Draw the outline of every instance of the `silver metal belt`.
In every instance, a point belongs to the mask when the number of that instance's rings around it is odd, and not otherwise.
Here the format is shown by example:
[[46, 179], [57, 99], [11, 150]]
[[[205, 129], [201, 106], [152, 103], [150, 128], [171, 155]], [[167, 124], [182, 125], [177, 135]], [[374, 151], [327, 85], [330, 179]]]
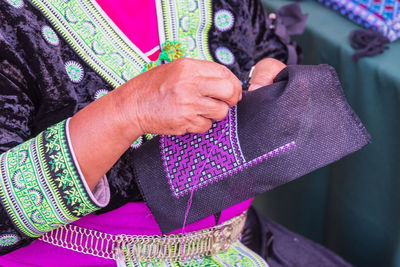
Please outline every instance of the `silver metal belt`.
[[182, 261], [214, 255], [227, 250], [231, 245], [239, 239], [245, 223], [247, 212], [245, 212], [240, 215], [219, 225], [198, 231], [183, 234], [171, 235], [122, 235], [113, 235], [69, 224], [60, 228], [56, 229], [41, 236], [39, 240], [61, 247], [78, 252], [108, 259], [121, 260], [122, 258], [129, 259], [133, 261], [164, 261], [169, 262]]

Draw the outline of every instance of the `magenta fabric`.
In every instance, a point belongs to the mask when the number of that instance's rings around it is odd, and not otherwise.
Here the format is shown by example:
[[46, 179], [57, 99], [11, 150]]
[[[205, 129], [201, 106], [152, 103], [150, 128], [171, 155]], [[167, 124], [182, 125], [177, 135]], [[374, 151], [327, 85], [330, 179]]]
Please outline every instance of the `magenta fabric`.
[[[155, 0], [100, 0], [96, 0], [99, 5], [107, 15], [115, 24], [142, 52], [146, 53], [159, 45], [157, 17], [155, 2]], [[156, 60], [159, 54], [159, 50], [153, 54], [149, 56], [150, 60]]]
[[[0, 266], [14, 267], [31, 266], [36, 266], [51, 267], [56, 266], [61, 267], [78, 266], [82, 267], [87, 266], [116, 266], [115, 260], [109, 260], [85, 254], [62, 248], [37, 240], [28, 246], [22, 248], [0, 257]], [[101, 215], [88, 215], [72, 224], [107, 233], [114, 234], [153, 235], [160, 235], [161, 231], [149, 209], [145, 203], [142, 202], [138, 203], [128, 203], [120, 208]], [[250, 207], [251, 199], [222, 211], [219, 222], [221, 223], [239, 215]], [[211, 216], [185, 227], [185, 232], [189, 232], [211, 227], [215, 225], [215, 221], [214, 216]], [[182, 229], [170, 233], [181, 233]]]

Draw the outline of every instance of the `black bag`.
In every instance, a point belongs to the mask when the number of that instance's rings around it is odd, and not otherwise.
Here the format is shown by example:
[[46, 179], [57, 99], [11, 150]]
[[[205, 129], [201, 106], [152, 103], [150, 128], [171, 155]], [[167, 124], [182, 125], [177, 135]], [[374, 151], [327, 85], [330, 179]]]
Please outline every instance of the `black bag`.
[[138, 185], [147, 204], [151, 210], [163, 233], [167, 233], [204, 218], [301, 176], [335, 161], [363, 147], [369, 142], [370, 136], [355, 113], [347, 103], [335, 71], [332, 67], [326, 65], [312, 66], [289, 66], [279, 73], [272, 85], [250, 92], [244, 92], [242, 101], [235, 107], [231, 109], [228, 116], [220, 122], [215, 122], [210, 130], [204, 134], [188, 134], [181, 136], [158, 136], [135, 151], [133, 163]]

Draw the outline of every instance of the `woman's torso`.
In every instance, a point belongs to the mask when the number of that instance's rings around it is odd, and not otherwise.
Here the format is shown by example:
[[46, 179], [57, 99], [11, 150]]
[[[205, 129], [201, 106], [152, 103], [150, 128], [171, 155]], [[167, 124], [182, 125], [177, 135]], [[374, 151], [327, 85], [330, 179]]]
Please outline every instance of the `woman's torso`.
[[[19, 51], [22, 57], [26, 58], [25, 79], [20, 83], [26, 83], [32, 85], [32, 97], [37, 113], [31, 124], [33, 134], [38, 133], [46, 127], [72, 115], [104, 93], [110, 91], [116, 86], [116, 82], [110, 83], [106, 76], [95, 70], [90, 60], [81, 53], [80, 57], [71, 46], [71, 41], [67, 38], [69, 34], [60, 35], [42, 13], [26, 2], [27, 13], [19, 13], [20, 9], [12, 8], [11, 23], [16, 25], [15, 29], [5, 28], [12, 33], [9, 35], [11, 43], [26, 43], [35, 53], [29, 57], [25, 54], [27, 49]], [[151, 213], [144, 203], [136, 184], [130, 166], [132, 159], [132, 149], [129, 149], [108, 174], [111, 188], [112, 200], [105, 214], [97, 215], [89, 215], [73, 224], [112, 234], [161, 234], [160, 230]], [[119, 3], [127, 9], [115, 8], [118, 1], [99, 1], [99, 5], [114, 22], [108, 20], [108, 24], [118, 33], [118, 37], [109, 38], [109, 44], [119, 45], [124, 44], [133, 44], [144, 54], [149, 51], [147, 60], [153, 60], [157, 58], [159, 51], [156, 47], [160, 45], [156, 9], [153, 1], [136, 1], [139, 8], [128, 8], [133, 5], [122, 1]], [[42, 266], [55, 264], [55, 260], [59, 262], [68, 262], [69, 267], [72, 259], [80, 264], [90, 259], [89, 263], [94, 265], [107, 264], [113, 265], [113, 261], [102, 261], [89, 256], [58, 248], [40, 241], [35, 241], [29, 247], [23, 248], [2, 257], [2, 261], [7, 262], [7, 267], [11, 264], [21, 263], [27, 259], [31, 259], [40, 252], [41, 258], [35, 263]], [[213, 215], [191, 225], [185, 226], [185, 231], [193, 231], [213, 226], [240, 214], [249, 207], [251, 201], [246, 201], [218, 214], [218, 223]], [[101, 26], [95, 25], [94, 21], [88, 21], [88, 35], [95, 26], [94, 31], [100, 30]], [[93, 40], [91, 45], [94, 54], [102, 52]], [[67, 22], [75, 20], [67, 9], [64, 14]], [[68, 73], [68, 66], [77, 66], [78, 73]], [[113, 57], [106, 58], [104, 65], [118, 63], [118, 55], [116, 55], [117, 62], [106, 62]], [[234, 69], [239, 69], [237, 62], [227, 62]], [[118, 41], [112, 42], [112, 38], [126, 38], [130, 41]], [[81, 31], [71, 23], [71, 32]], [[126, 51], [127, 57], [135, 55]], [[103, 13], [97, 18], [106, 18]], [[203, 59], [214, 60], [211, 56]], [[24, 33], [18, 35], [18, 30]], [[12, 39], [15, 35], [19, 39]], [[203, 45], [208, 46], [206, 41]], [[181, 229], [174, 232], [179, 233]], [[124, 79], [122, 74], [120, 78]]]

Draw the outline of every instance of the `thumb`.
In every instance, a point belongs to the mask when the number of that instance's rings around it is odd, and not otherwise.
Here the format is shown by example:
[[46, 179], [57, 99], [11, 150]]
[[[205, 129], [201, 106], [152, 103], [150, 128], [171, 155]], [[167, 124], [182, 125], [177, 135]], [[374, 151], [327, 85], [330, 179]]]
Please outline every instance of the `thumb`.
[[269, 58], [267, 58], [262, 60], [256, 64], [253, 72], [250, 81], [249, 80], [250, 85], [248, 90], [251, 91], [258, 89], [258, 88], [272, 84], [274, 79], [279, 72], [287, 66], [283, 63], [275, 59]]

